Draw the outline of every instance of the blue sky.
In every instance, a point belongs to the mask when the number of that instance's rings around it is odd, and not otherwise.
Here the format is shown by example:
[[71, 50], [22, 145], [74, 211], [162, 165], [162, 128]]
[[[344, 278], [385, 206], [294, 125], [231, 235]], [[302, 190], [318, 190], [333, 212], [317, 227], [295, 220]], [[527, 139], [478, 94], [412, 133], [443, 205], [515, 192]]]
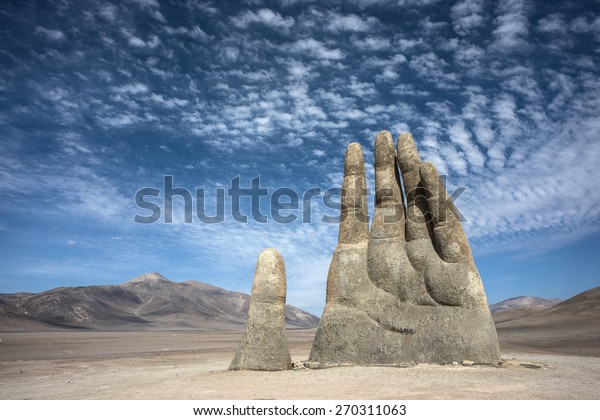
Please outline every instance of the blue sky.
[[174, 223], [134, 224], [135, 214], [146, 214], [134, 203], [135, 192], [144, 187], [161, 188], [164, 175], [172, 175], [176, 187], [207, 189], [207, 202], [214, 203], [214, 192], [238, 176], [244, 188], [257, 176], [269, 191], [288, 186], [300, 193], [314, 187], [325, 189], [341, 187], [344, 148], [353, 140], [362, 143], [372, 184], [373, 141], [377, 130], [412, 131], [422, 157], [435, 163], [441, 173], [446, 174], [449, 189], [467, 188], [457, 202], [491, 303], [518, 295], [565, 298], [600, 284], [600, 62], [600, 1], [360, 0], [319, 2], [310, 0], [213, 2], [146, 0], [100, 1], [72, 0], [6, 1], [0, 7], [0, 292], [39, 291], [58, 286], [120, 283], [145, 272], [158, 271], [172, 280], [196, 279], [238, 291], [250, 291], [256, 257], [262, 248], [272, 246], [283, 252], [288, 274], [288, 302], [321, 315], [328, 265], [337, 240], [337, 226], [320, 222], [319, 215], [335, 213], [321, 205], [315, 205], [313, 223], [237, 223], [229, 216], [220, 224], [183, 223], [181, 200], [175, 198]]

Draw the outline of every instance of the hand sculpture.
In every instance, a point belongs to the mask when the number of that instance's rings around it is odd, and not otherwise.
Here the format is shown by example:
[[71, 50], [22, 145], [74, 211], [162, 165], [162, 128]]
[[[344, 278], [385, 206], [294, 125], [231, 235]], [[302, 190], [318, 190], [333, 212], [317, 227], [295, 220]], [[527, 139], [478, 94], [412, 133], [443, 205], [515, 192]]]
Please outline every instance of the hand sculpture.
[[280, 253], [275, 248], [269, 248], [262, 251], [258, 258], [251, 294], [248, 316], [244, 334], [229, 370], [260, 370], [271, 371], [292, 369], [292, 363], [285, 330], [286, 282], [286, 274], [284, 262]]
[[399, 135], [396, 154], [390, 132], [382, 131], [377, 134], [375, 145], [375, 175], [376, 187], [374, 216], [369, 233], [364, 160], [360, 145], [352, 142], [346, 150], [342, 196], [342, 211], [338, 241], [328, 273], [326, 304], [307, 365], [312, 368], [344, 364], [398, 365], [420, 363], [448, 363], [468, 359], [480, 363], [499, 363], [498, 340], [481, 281], [456, 209], [445, 189], [433, 164], [421, 161], [411, 134]]

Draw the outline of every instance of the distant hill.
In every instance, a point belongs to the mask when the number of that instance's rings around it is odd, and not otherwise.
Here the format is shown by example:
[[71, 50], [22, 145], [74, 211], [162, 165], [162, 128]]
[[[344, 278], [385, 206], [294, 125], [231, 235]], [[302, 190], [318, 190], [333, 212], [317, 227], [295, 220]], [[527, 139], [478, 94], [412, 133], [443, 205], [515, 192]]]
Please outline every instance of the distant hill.
[[600, 331], [600, 286], [586, 291], [566, 300], [542, 310], [531, 313], [520, 318], [507, 321], [506, 324], [523, 326], [528, 325], [535, 326], [533, 325], [546, 326], [550, 325], [559, 326], [586, 325], [594, 322]]
[[496, 323], [518, 318], [553, 306], [561, 302], [561, 299], [553, 298], [549, 299], [543, 298], [524, 296], [511, 298], [495, 304], [490, 305], [490, 310]]
[[[206, 330], [232, 330], [243, 329], [247, 315], [250, 295], [230, 291], [197, 281], [174, 282], [167, 279], [158, 273], [150, 273], [135, 278], [121, 285], [109, 286], [66, 287], [58, 288], [39, 293], [0, 294], [0, 330], [27, 330], [61, 328], [77, 328], [107, 330], [116, 329], [159, 329], [186, 328]], [[286, 323], [289, 328], [314, 328], [318, 326], [319, 318], [288, 304], [286, 310]]]
[[500, 315], [510, 313], [511, 310], [494, 314], [496, 325], [502, 348], [507, 349], [548, 351], [600, 357], [600, 287], [596, 287], [552, 306], [531, 311], [520, 316], [502, 319]]

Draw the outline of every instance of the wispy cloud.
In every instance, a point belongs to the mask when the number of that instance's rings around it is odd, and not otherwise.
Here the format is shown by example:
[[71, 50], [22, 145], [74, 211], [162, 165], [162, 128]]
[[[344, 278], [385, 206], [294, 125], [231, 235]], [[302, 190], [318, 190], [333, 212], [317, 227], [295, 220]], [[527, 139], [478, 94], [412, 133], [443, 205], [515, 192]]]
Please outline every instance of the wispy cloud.
[[355, 46], [361, 49], [372, 51], [383, 50], [390, 49], [391, 43], [389, 39], [381, 37], [374, 37], [370, 36], [363, 39], [359, 39], [354, 42]]
[[66, 39], [65, 33], [61, 31], [56, 29], [48, 29], [41, 26], [36, 26], [35, 31], [36, 33], [41, 35], [45, 37], [48, 41], [62, 41]]
[[457, 74], [449, 70], [448, 62], [433, 52], [429, 52], [421, 55], [415, 56], [410, 60], [410, 67], [420, 76], [432, 82], [437, 86], [441, 88], [449, 88], [456, 87], [456, 82], [459, 80]]
[[380, 23], [379, 19], [370, 16], [364, 17], [355, 14], [343, 15], [335, 12], [331, 12], [326, 15], [326, 27], [329, 31], [336, 32], [366, 32], [374, 29]]
[[190, 28], [185, 27], [181, 26], [175, 28], [168, 25], [164, 27], [165, 32], [170, 35], [186, 35], [192, 38], [203, 40], [207, 40], [210, 38], [205, 31], [200, 28], [197, 24]]
[[131, 84], [127, 84], [113, 87], [114, 91], [119, 93], [134, 94], [147, 93], [149, 90], [147, 86], [145, 84], [141, 83], [129, 83]]
[[522, 48], [527, 46], [527, 36], [529, 32], [529, 22], [527, 16], [527, 9], [525, 0], [500, 0], [498, 7], [499, 14], [495, 20], [496, 27], [493, 31], [495, 42], [493, 47], [501, 50], [517, 48]]
[[327, 60], [341, 60], [344, 56], [343, 52], [338, 48], [329, 48], [320, 41], [313, 38], [299, 39], [289, 46], [290, 50], [294, 52], [302, 53], [315, 58]]
[[165, 19], [160, 10], [160, 5], [158, 0], [128, 0], [131, 2], [139, 6], [141, 9], [147, 11], [151, 16], [160, 21], [164, 23]]
[[289, 30], [295, 23], [295, 19], [291, 17], [284, 17], [280, 14], [269, 9], [261, 9], [256, 12], [250, 11], [245, 11], [234, 17], [231, 20], [234, 25], [239, 28], [246, 28], [252, 24], [256, 23], [265, 25], [273, 28]]
[[453, 27], [454, 31], [461, 35], [466, 35], [475, 30], [484, 26], [486, 22], [483, 14], [484, 2], [483, 0], [460, 0], [454, 4], [451, 9], [451, 15], [453, 22]]
[[543, 18], [538, 21], [537, 26], [538, 30], [545, 32], [560, 34], [564, 34], [568, 30], [568, 26], [560, 13], [553, 13]]

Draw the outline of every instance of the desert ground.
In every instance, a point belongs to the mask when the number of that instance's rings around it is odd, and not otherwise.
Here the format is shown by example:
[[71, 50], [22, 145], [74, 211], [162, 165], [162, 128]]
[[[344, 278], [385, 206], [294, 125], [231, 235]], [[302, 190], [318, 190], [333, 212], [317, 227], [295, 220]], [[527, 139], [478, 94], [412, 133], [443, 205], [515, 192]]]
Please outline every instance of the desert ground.
[[[403, 368], [354, 366], [315, 370], [305, 369], [280, 372], [228, 371], [242, 331], [215, 332], [185, 331], [102, 332], [57, 331], [53, 332], [13, 332], [0, 334], [0, 398], [5, 399], [401, 399], [600, 399], [600, 348], [592, 346], [580, 356], [581, 341], [569, 348], [567, 339], [562, 340], [557, 350], [552, 341], [534, 340], [529, 332], [529, 342], [518, 332], [500, 333], [503, 362], [500, 366], [424, 365]], [[315, 330], [289, 330], [288, 335], [293, 360], [298, 363], [308, 358]]]

